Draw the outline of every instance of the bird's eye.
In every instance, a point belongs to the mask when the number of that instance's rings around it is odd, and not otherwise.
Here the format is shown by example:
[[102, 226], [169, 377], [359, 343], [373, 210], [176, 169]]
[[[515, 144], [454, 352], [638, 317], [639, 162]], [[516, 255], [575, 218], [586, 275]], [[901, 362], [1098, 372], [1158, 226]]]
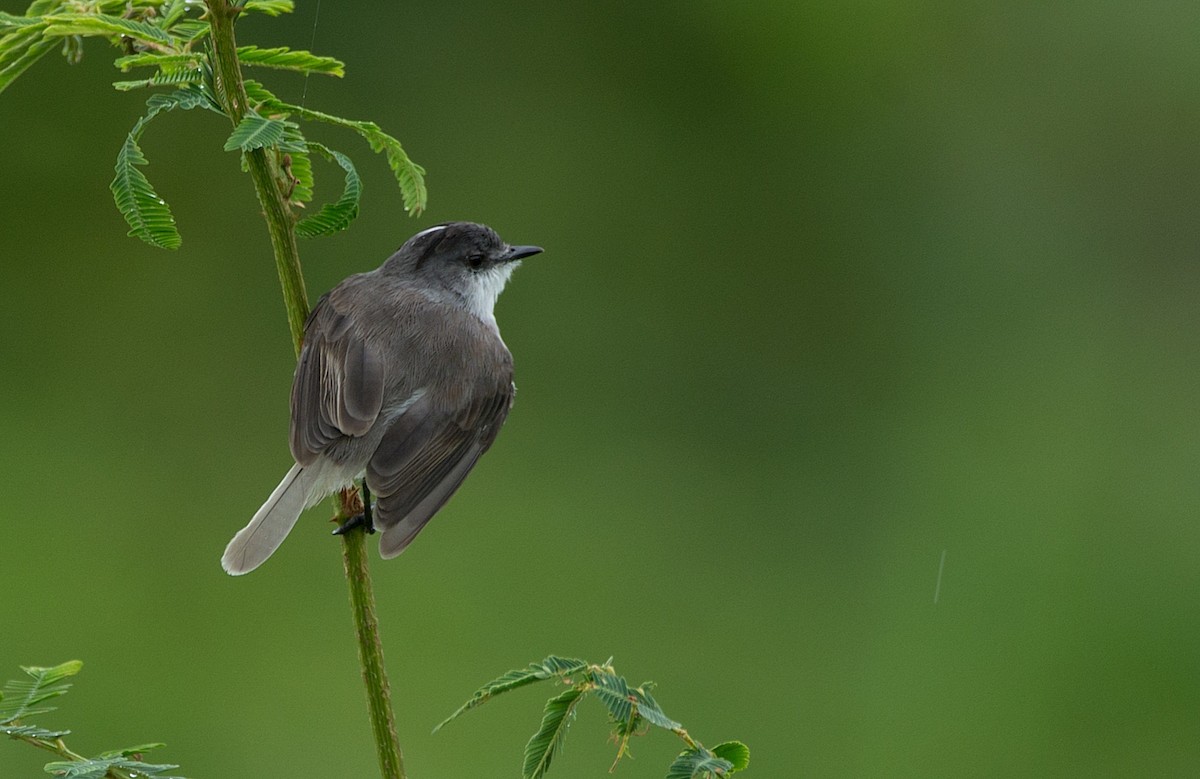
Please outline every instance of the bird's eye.
[[473, 253], [467, 256], [467, 264], [473, 269], [478, 269], [483, 266], [484, 256], [479, 253]]

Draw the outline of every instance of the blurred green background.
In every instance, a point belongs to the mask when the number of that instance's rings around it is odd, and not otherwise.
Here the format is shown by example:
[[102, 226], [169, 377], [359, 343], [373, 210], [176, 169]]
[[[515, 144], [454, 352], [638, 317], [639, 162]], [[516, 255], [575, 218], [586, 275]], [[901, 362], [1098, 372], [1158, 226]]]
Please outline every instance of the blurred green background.
[[[633, 682], [654, 678], [663, 708], [708, 744], [739, 737], [754, 751], [749, 776], [1194, 776], [1200, 761], [1200, 425], [1200, 219], [1200, 6], [1194, 3], [710, 2], [324, 4], [314, 35], [314, 3], [281, 20], [246, 18], [238, 42], [311, 48], [347, 62], [346, 79], [309, 78], [306, 105], [381, 123], [429, 170], [430, 210], [409, 220], [384, 163], [352, 135], [314, 127], [311, 134], [352, 155], [367, 183], [362, 215], [347, 234], [302, 245], [312, 299], [351, 273], [373, 268], [417, 229], [453, 218], [487, 222], [510, 241], [547, 247], [517, 274], [497, 311], [517, 364], [519, 399], [503, 434], [463, 489], [402, 558], [373, 568], [401, 736], [412, 777], [514, 777], [549, 690], [514, 692], [432, 737], [429, 729], [489, 677], [552, 652], [614, 662]], [[107, 191], [117, 148], [143, 108], [145, 94], [115, 94], [111, 51], [91, 40], [79, 67], [48, 56], [0, 97], [0, 328], [5, 559], [0, 570], [0, 677], [78, 657], [86, 667], [51, 723], [74, 728], [73, 748], [87, 753], [161, 739], [157, 758], [194, 777], [373, 776], [375, 768], [339, 558], [323, 507], [309, 512], [277, 555], [251, 576], [232, 580], [218, 566], [219, 553], [288, 469], [287, 402], [293, 359], [273, 264], [249, 179], [220, 147], [230, 128], [215, 114], [163, 114], [145, 134], [149, 178], [174, 207], [185, 246], [168, 254], [129, 238]], [[604, 777], [614, 754], [598, 703], [585, 707], [552, 776]], [[679, 742], [659, 732], [639, 741], [618, 777], [661, 777]], [[0, 777], [38, 776], [47, 757], [22, 744], [0, 743]], [[302, 78], [258, 71], [284, 98], [301, 99]], [[336, 197], [341, 174], [318, 168], [318, 199]]]

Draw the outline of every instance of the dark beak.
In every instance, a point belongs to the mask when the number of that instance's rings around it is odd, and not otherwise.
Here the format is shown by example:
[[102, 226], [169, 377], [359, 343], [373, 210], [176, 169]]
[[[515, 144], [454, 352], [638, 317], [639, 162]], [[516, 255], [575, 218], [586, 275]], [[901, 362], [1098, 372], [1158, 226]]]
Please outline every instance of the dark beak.
[[508, 262], [514, 261], [543, 252], [543, 248], [536, 246], [523, 246], [514, 246], [510, 247], [503, 257], [503, 261]]

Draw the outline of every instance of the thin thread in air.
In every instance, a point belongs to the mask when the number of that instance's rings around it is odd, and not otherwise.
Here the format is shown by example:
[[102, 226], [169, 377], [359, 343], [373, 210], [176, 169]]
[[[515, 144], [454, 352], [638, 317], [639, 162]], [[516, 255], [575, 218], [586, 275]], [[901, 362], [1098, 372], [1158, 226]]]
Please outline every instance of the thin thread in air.
[[[312, 52], [315, 45], [317, 27], [319, 19], [320, 5], [320, 0], [317, 0], [315, 8], [314, 19], [314, 23], [311, 41], [310, 42], [309, 51]], [[305, 102], [306, 97], [308, 80], [310, 73], [306, 71], [302, 92], [301, 107], [306, 107]]]

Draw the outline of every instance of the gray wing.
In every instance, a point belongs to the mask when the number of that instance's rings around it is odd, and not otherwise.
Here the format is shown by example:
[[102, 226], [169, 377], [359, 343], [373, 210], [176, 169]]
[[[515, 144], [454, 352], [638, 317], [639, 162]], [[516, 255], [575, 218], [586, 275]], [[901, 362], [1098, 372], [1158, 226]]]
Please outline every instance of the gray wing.
[[485, 393], [467, 407], [454, 412], [439, 411], [424, 397], [399, 416], [384, 436], [367, 467], [367, 484], [378, 499], [373, 521], [383, 532], [380, 542], [381, 557], [388, 558], [398, 555], [459, 487], [479, 458], [492, 444], [512, 405], [513, 389], [510, 384], [492, 393]]
[[290, 449], [300, 465], [308, 465], [332, 443], [346, 436], [363, 436], [377, 420], [382, 404], [385, 380], [384, 364], [378, 352], [363, 340], [351, 317], [339, 310], [331, 295], [326, 295], [317, 304], [305, 324], [305, 339], [294, 378], [291, 399]]

